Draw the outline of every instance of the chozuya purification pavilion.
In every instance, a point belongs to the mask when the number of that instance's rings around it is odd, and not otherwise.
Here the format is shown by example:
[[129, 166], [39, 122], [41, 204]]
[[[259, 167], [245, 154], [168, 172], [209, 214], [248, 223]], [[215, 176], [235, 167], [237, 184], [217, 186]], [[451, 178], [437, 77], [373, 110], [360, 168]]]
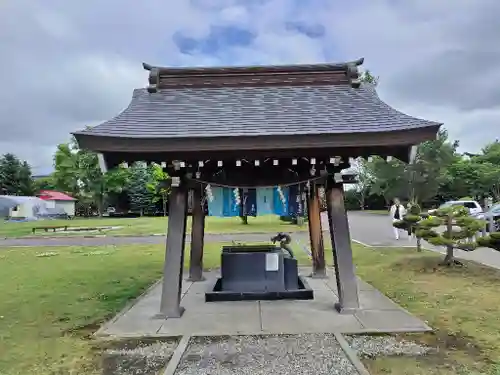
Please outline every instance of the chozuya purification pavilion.
[[[184, 68], [159, 67], [142, 64], [150, 72], [148, 88], [134, 90], [130, 105], [116, 117], [95, 127], [74, 134], [80, 146], [100, 153], [102, 169], [136, 161], [154, 162], [163, 166], [170, 176], [169, 219], [161, 299], [158, 315], [165, 318], [180, 317], [184, 310], [181, 306], [182, 269], [185, 245], [188, 190], [193, 190], [196, 202], [201, 202], [209, 187], [221, 186], [248, 190], [252, 188], [303, 185], [308, 182], [308, 215], [313, 265], [312, 276], [320, 277], [326, 273], [318, 197], [318, 186], [325, 186], [330, 231], [339, 301], [336, 307], [341, 313], [354, 313], [359, 307], [358, 289], [353, 263], [348, 221], [344, 204], [343, 183], [353, 182], [354, 176], [341, 175], [341, 170], [349, 167], [352, 158], [373, 156], [392, 157], [408, 162], [415, 144], [435, 138], [441, 124], [414, 118], [397, 111], [380, 100], [371, 84], [360, 83], [358, 68], [364, 61], [360, 59], [351, 63], [275, 66]], [[193, 206], [189, 280], [202, 280], [202, 268], [204, 225], [204, 211], [200, 203]]]

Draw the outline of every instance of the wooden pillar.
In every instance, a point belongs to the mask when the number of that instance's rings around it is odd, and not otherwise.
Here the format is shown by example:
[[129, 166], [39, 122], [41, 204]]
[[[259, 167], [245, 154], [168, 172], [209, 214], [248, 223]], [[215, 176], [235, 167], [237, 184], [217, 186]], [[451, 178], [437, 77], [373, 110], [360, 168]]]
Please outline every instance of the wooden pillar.
[[312, 272], [311, 277], [320, 278], [326, 278], [326, 268], [324, 250], [324, 246], [322, 234], [320, 205], [318, 187], [312, 182], [307, 204], [308, 214], [308, 219], [310, 240], [312, 257]]
[[180, 186], [172, 186], [169, 201], [169, 214], [164, 267], [160, 311], [157, 317], [162, 318], [178, 318], [182, 316], [184, 308], [180, 306], [184, 257], [187, 217], [187, 189], [181, 181]]
[[193, 200], [192, 209], [192, 223], [191, 238], [190, 253], [189, 276], [188, 280], [195, 282], [204, 280], [203, 273], [203, 257], [204, 239], [205, 219], [205, 215], [202, 203], [203, 196], [203, 192], [201, 184], [192, 189], [192, 196]]
[[352, 313], [359, 309], [359, 303], [357, 279], [355, 274], [347, 214], [344, 204], [344, 199], [343, 184], [334, 182], [333, 178], [328, 181], [326, 196], [330, 233], [332, 244], [336, 279], [339, 298], [339, 303], [335, 306], [340, 313]]

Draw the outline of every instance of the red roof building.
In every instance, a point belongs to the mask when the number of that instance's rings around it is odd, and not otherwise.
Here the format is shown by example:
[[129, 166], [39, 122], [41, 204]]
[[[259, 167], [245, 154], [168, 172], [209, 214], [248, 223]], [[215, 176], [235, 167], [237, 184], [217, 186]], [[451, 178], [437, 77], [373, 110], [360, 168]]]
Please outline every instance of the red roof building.
[[72, 197], [64, 193], [56, 191], [48, 190], [42, 190], [38, 195], [38, 197], [44, 200], [66, 201], [74, 201], [76, 200]]
[[47, 209], [51, 209], [59, 213], [64, 213], [71, 217], [75, 217], [75, 207], [76, 199], [64, 193], [56, 191], [50, 190], [41, 190], [37, 196], [41, 199], [45, 201]]

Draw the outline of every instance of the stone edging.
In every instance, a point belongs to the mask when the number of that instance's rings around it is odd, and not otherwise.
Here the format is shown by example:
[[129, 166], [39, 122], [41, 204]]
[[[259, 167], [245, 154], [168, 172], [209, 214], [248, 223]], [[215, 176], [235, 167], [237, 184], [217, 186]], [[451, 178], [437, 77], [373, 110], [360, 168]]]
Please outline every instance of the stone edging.
[[165, 369], [162, 373], [162, 375], [175, 375], [177, 369], [181, 361], [184, 354], [187, 349], [190, 342], [191, 336], [189, 335], [184, 335], [179, 342]]
[[347, 357], [356, 370], [360, 375], [370, 375], [369, 371], [368, 371], [359, 358], [354, 350], [350, 346], [342, 334], [337, 331], [334, 335], [337, 341], [341, 347]]

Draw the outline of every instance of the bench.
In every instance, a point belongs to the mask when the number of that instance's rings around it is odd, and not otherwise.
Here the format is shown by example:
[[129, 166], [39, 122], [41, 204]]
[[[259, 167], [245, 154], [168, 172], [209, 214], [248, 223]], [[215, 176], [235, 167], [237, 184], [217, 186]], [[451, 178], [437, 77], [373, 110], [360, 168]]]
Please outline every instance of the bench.
[[53, 231], [54, 233], [56, 230], [57, 229], [62, 229], [62, 227], [64, 231], [67, 231], [68, 227], [67, 225], [63, 225], [61, 226], [50, 226], [34, 227], [32, 228], [32, 232], [34, 235], [36, 231], [39, 230], [43, 230], [46, 232], [50, 231], [49, 230], [49, 229]]

